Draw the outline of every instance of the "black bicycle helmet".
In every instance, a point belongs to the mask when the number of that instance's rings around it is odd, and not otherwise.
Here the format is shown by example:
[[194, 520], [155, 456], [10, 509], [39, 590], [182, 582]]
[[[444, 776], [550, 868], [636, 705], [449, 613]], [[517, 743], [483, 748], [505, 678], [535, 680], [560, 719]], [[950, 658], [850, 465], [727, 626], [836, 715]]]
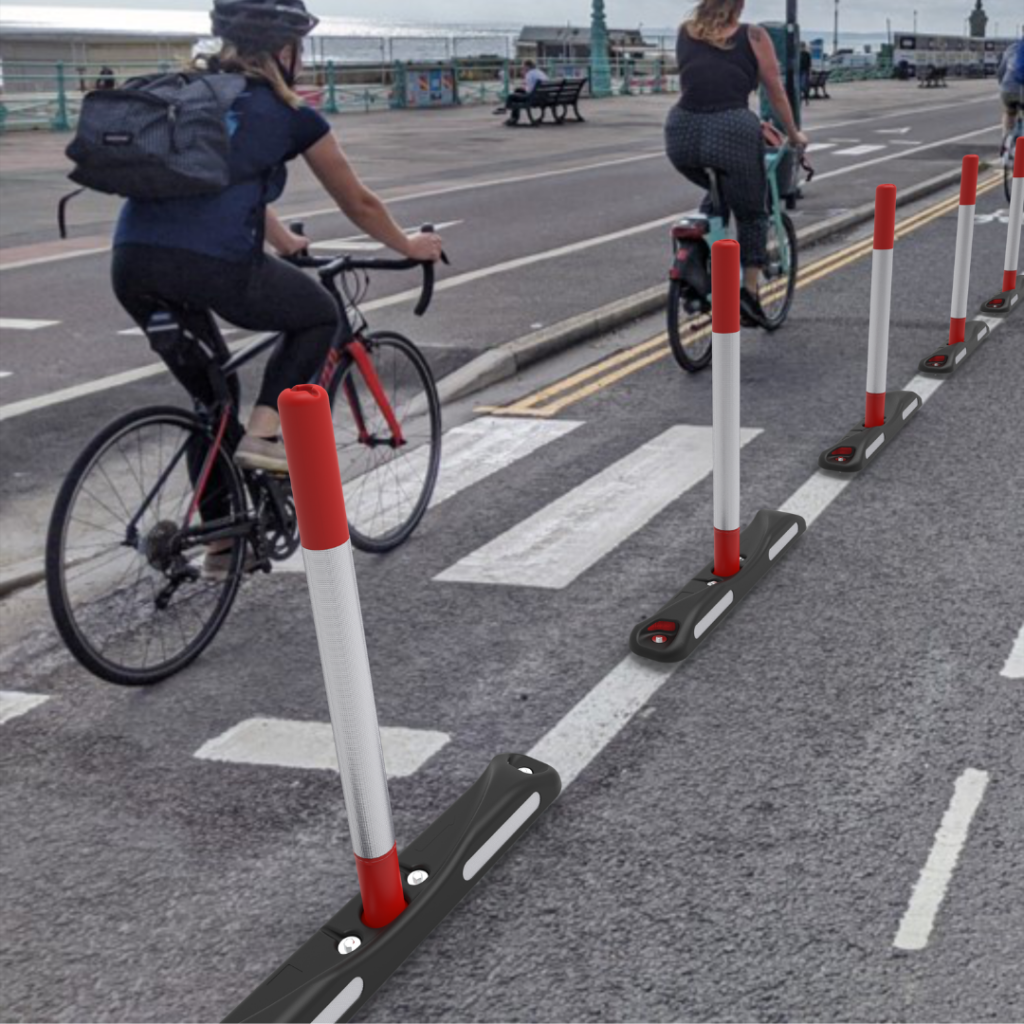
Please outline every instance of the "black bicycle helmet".
[[215, 0], [211, 15], [212, 31], [214, 35], [241, 48], [273, 52], [299, 40], [310, 33], [318, 23], [318, 19], [308, 12], [303, 0]]

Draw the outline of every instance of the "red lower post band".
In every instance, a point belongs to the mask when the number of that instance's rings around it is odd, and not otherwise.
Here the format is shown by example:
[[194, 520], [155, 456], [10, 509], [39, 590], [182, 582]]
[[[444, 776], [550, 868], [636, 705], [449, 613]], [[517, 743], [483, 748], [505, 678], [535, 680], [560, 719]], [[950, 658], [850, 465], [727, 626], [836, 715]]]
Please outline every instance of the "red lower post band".
[[714, 528], [714, 575], [724, 577], [731, 577], [740, 571], [740, 529], [726, 531]]
[[885, 393], [874, 393], [866, 392], [865, 418], [864, 427], [869, 428], [883, 425], [885, 421], [885, 401], [886, 397]]
[[1002, 291], [1008, 291], [1016, 289], [1017, 273], [1015, 270], [1005, 270], [1003, 276]]
[[388, 853], [378, 858], [366, 859], [355, 856], [360, 891], [363, 901], [362, 921], [369, 927], [382, 928], [399, 916], [407, 906], [401, 882], [401, 873], [395, 845]]
[[949, 344], [952, 345], [965, 341], [966, 317], [961, 318], [950, 318]]

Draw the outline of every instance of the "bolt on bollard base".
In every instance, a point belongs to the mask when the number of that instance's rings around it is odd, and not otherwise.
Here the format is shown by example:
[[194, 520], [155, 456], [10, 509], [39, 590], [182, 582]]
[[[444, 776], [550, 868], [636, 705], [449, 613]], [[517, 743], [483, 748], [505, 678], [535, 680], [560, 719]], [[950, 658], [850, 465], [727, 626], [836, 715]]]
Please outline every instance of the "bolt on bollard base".
[[832, 446], [821, 453], [818, 463], [821, 468], [843, 472], [856, 472], [861, 470], [895, 439], [909, 420], [921, 407], [921, 399], [916, 393], [907, 391], [894, 391], [885, 394], [884, 422], [878, 426], [866, 427], [862, 424], [850, 430], [838, 444]]
[[953, 374], [985, 342], [991, 333], [991, 329], [988, 324], [978, 320], [973, 320], [966, 323], [964, 340], [953, 344], [946, 343], [929, 356], [921, 360], [919, 367], [920, 372], [935, 374]]
[[709, 634], [753, 588], [794, 540], [807, 529], [805, 520], [798, 515], [772, 510], [760, 510], [739, 537], [740, 570], [732, 576], [716, 576], [714, 559], [653, 616], [644, 619], [630, 634], [630, 648], [635, 654], [659, 662], [678, 662], [690, 656]]
[[348, 1019], [383, 983], [508, 848], [558, 796], [562, 784], [554, 768], [520, 753], [496, 757], [481, 778], [415, 841], [399, 853], [396, 844], [329, 399], [325, 389], [308, 383], [282, 392], [278, 404], [318, 644], [357, 871], [359, 894], [232, 1012], [227, 1021], [334, 1022]]
[[548, 765], [521, 754], [503, 754], [494, 758], [480, 779], [398, 855], [407, 907], [389, 924], [375, 930], [362, 922], [362, 901], [357, 894], [348, 903], [225, 1018], [225, 1022], [333, 1022], [347, 1020], [361, 1007], [484, 875], [488, 869], [558, 797], [561, 785], [557, 772]]

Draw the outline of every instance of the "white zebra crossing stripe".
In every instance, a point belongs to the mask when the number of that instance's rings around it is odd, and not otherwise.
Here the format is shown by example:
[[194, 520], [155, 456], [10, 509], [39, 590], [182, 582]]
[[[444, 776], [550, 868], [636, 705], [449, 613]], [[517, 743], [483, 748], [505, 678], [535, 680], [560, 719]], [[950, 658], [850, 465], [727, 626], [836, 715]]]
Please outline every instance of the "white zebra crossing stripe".
[[48, 696], [14, 691], [0, 691], [0, 725], [26, 713], [50, 699]]
[[60, 321], [5, 318], [0, 318], [0, 329], [10, 330], [33, 331], [60, 325]]
[[[708, 426], [674, 426], [436, 576], [442, 582], [480, 583], [562, 589], [642, 527], [663, 509], [709, 475], [712, 468], [712, 428]], [[741, 430], [741, 447], [759, 435], [760, 429]]]
[[[442, 459], [439, 477], [431, 503], [433, 507], [453, 497], [462, 491], [497, 473], [546, 445], [564, 437], [582, 425], [580, 421], [558, 420], [542, 420], [530, 418], [480, 417], [446, 432], [442, 440]], [[422, 475], [428, 452], [424, 447], [420, 459], [413, 453], [397, 464], [401, 469], [396, 472], [412, 481]], [[373, 487], [373, 479], [344, 483], [347, 500], [353, 509], [362, 490]], [[304, 572], [302, 556], [300, 551], [275, 567], [275, 572]], [[393, 482], [396, 470], [389, 470]], [[389, 485], [389, 493], [399, 493]]]
[[[244, 721], [204, 744], [193, 756], [202, 760], [302, 769], [339, 771], [334, 736], [330, 722], [309, 722], [272, 718], [253, 718]], [[449, 742], [449, 734], [434, 731], [382, 726], [379, 730], [388, 777], [399, 778], [412, 775]]]
[[884, 145], [874, 144], [863, 144], [844, 149], [836, 150], [834, 155], [858, 156], [885, 149]]
[[806, 147], [806, 151], [809, 153], [817, 152], [831, 149], [835, 147], [838, 143], [824, 143], [819, 142], [815, 143], [811, 143]]

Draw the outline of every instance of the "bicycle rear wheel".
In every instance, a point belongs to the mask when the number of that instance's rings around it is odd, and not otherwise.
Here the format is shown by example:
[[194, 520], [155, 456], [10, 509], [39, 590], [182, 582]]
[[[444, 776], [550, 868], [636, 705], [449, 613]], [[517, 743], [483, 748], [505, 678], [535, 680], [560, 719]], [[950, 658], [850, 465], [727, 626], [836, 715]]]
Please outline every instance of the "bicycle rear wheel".
[[710, 364], [712, 353], [712, 339], [709, 324], [706, 317], [696, 317], [687, 310], [685, 304], [687, 296], [681, 281], [671, 280], [667, 308], [667, 326], [669, 342], [673, 355], [680, 366], [689, 372], [697, 372]]
[[[389, 423], [354, 360], [345, 360], [331, 390], [335, 397], [333, 415], [350, 535], [357, 549], [378, 553], [390, 550], [406, 541], [425, 514], [436, 483], [441, 455], [441, 405], [429, 365], [412, 341], [394, 332], [379, 332], [362, 339], [393, 414], [401, 428], [402, 443], [396, 446]], [[360, 431], [359, 417], [365, 429]]]
[[782, 212], [780, 216], [782, 228], [781, 238], [774, 217], [768, 217], [768, 260], [760, 275], [759, 294], [761, 305], [765, 315], [764, 328], [769, 331], [777, 330], [785, 321], [791, 308], [798, 272], [798, 254], [796, 230], [789, 216]]
[[[57, 629], [74, 657], [88, 670], [103, 679], [121, 685], [152, 685], [185, 667], [212, 641], [233, 603], [243, 570], [244, 537], [228, 540], [218, 576], [205, 575], [200, 563], [206, 551], [201, 540], [184, 532], [184, 525], [194, 492], [192, 481], [211, 444], [209, 433], [196, 416], [174, 407], [156, 407], [128, 413], [101, 431], [79, 456], [61, 487], [49, 524], [46, 549], [46, 579], [49, 602]], [[246, 505], [241, 481], [230, 457], [222, 448], [213, 466], [203, 503], [203, 515], [216, 513], [218, 524], [244, 519]]]

